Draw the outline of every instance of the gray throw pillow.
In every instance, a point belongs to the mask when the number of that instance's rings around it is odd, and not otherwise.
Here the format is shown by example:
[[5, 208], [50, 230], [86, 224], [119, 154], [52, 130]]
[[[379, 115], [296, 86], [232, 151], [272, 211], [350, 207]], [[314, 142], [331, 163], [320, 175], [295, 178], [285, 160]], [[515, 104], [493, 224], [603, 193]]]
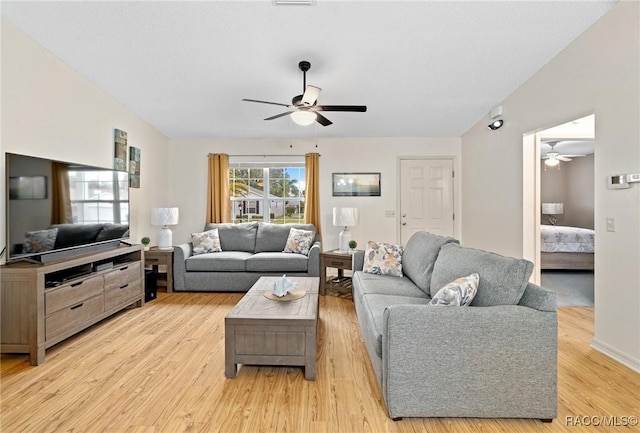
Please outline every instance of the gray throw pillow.
[[[403, 273], [419, 288], [426, 294], [430, 296], [430, 288], [434, 264], [442, 246], [449, 243], [460, 243], [456, 239], [449, 237], [445, 237], [422, 231], [412, 235], [405, 246], [402, 259]], [[441, 286], [434, 288], [438, 290]]]
[[431, 296], [435, 296], [437, 290], [446, 284], [462, 275], [469, 275], [473, 273], [478, 273], [480, 278], [477, 294], [470, 305], [477, 306], [516, 305], [522, 296], [533, 270], [533, 264], [526, 260], [507, 257], [494, 253], [460, 246], [456, 244], [445, 244], [441, 249], [434, 266], [431, 284]]
[[209, 223], [205, 225], [204, 231], [208, 231], [217, 228], [220, 241], [220, 246], [223, 251], [236, 251], [255, 252], [256, 236], [258, 224], [254, 222], [250, 223], [242, 223], [238, 224], [226, 223]]

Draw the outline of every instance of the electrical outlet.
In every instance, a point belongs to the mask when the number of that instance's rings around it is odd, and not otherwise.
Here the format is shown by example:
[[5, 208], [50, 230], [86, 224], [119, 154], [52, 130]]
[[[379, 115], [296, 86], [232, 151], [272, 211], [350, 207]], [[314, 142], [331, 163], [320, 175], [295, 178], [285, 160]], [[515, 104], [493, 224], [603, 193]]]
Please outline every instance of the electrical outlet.
[[395, 216], [395, 211], [393, 210], [386, 210], [385, 213], [385, 217], [390, 218], [396, 217]]
[[609, 232], [614, 232], [616, 231], [615, 224], [615, 218], [611, 217], [606, 217], [606, 230]]

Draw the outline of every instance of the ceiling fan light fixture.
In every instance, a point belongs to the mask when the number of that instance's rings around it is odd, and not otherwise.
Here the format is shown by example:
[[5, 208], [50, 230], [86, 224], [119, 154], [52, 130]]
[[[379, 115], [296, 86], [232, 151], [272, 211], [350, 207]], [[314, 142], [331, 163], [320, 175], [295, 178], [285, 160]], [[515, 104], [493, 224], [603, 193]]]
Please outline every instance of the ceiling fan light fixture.
[[314, 112], [305, 110], [299, 110], [291, 113], [291, 117], [294, 123], [302, 126], [306, 126], [310, 125], [316, 121], [316, 115]]
[[316, 0], [272, 0], [273, 5], [278, 6], [285, 6], [298, 5], [311, 6], [316, 4]]
[[552, 157], [545, 160], [545, 165], [550, 167], [554, 167], [558, 165], [560, 161], [554, 157]]

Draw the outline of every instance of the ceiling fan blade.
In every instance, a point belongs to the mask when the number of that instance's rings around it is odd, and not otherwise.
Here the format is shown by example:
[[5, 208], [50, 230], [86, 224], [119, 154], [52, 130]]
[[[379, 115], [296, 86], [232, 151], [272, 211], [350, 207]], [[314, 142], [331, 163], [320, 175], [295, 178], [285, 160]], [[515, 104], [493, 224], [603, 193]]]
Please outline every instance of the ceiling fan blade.
[[289, 111], [287, 112], [281, 113], [277, 115], [266, 118], [263, 120], [272, 120], [288, 115], [292, 113], [294, 111]]
[[282, 106], [289, 107], [291, 106], [289, 104], [285, 104], [273, 102], [259, 100], [249, 99], [242, 99], [242, 101], [253, 102], [267, 104]]
[[569, 158], [583, 157], [587, 155], [575, 154], [571, 154], [563, 155], [565, 154], [561, 155], [559, 156], [561, 156]]
[[332, 124], [332, 122], [324, 116], [319, 113], [316, 112], [316, 121], [319, 123], [324, 126], [328, 126]]
[[357, 105], [322, 105], [320, 106], [316, 106], [314, 110], [317, 111], [332, 111], [353, 112], [367, 112], [367, 106]]
[[313, 106], [316, 102], [319, 95], [322, 89], [318, 87], [310, 85], [307, 85], [305, 90], [301, 101], [304, 105], [309, 106]]
[[571, 158], [568, 158], [564, 156], [559, 156], [555, 158], [557, 159], [564, 162], [568, 162], [572, 160]]

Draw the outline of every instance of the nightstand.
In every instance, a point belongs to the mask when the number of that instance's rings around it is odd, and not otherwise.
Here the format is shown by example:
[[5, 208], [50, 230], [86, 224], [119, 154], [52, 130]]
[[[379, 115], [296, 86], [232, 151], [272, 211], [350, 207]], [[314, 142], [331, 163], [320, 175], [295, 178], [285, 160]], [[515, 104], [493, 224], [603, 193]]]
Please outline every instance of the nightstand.
[[[353, 255], [349, 252], [341, 252], [338, 250], [332, 250], [330, 251], [322, 252], [320, 255], [320, 271], [321, 281], [320, 294], [325, 296], [326, 289], [337, 290], [340, 292], [352, 292], [352, 282], [350, 277], [344, 277], [344, 270], [352, 270], [353, 266]], [[338, 270], [338, 276], [327, 280], [327, 268], [334, 268]]]
[[[158, 273], [158, 286], [166, 288], [167, 293], [173, 292], [173, 255], [174, 251], [173, 248], [169, 249], [158, 249], [158, 247], [152, 247], [144, 252], [145, 266], [151, 266], [154, 271]], [[165, 272], [159, 272], [160, 265], [165, 267]]]

